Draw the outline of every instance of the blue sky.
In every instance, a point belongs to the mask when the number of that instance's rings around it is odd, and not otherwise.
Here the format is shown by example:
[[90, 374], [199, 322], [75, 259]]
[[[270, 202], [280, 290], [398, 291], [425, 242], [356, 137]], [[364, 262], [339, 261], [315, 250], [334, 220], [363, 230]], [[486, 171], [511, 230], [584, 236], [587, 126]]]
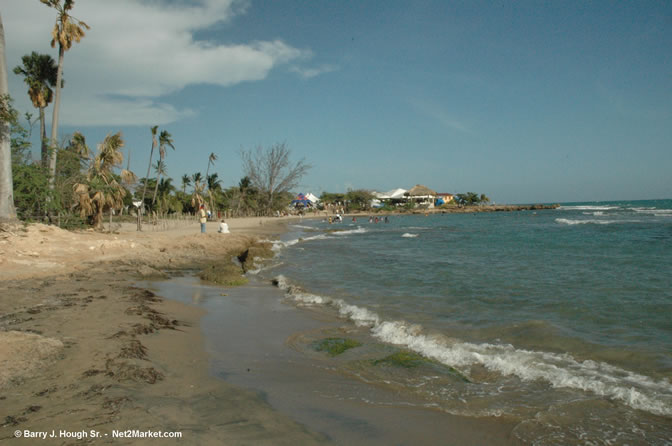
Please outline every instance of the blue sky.
[[[189, 1], [79, 0], [72, 13], [93, 28], [66, 56], [60, 137], [81, 130], [93, 148], [107, 133], [121, 130], [132, 153], [131, 169], [144, 176], [151, 143], [149, 127], [156, 124], [173, 134], [176, 150], [167, 155], [168, 171], [178, 185], [183, 173], [205, 172], [211, 151], [220, 156], [214, 168], [226, 187], [237, 183], [242, 175], [239, 150], [285, 142], [296, 159], [303, 157], [314, 166], [299, 188], [304, 192], [343, 192], [352, 187], [384, 191], [421, 183], [440, 192], [483, 192], [499, 203], [552, 202], [660, 198], [672, 198], [672, 3], [665, 1], [612, 2], [608, 1], [261, 1], [213, 0]], [[0, 10], [5, 27], [8, 67], [19, 65], [21, 56], [33, 50], [58, 55], [49, 45], [55, 12], [35, 0], [4, 0]], [[10, 72], [10, 91], [21, 111], [33, 111], [21, 79]]]

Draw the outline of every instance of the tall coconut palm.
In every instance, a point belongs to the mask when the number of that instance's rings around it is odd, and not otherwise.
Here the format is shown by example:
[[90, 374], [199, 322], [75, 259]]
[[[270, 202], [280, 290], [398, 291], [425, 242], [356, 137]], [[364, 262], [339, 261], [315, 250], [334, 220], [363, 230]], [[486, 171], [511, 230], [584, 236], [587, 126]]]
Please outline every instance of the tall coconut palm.
[[154, 169], [157, 174], [156, 182], [152, 201], [152, 210], [154, 204], [156, 200], [157, 193], [161, 176], [166, 174], [166, 166], [165, 162], [161, 159], [159, 160], [158, 160], [154, 168]]
[[[85, 180], [80, 183], [75, 184], [73, 188], [76, 196], [76, 205], [79, 209], [81, 218], [91, 217], [94, 228], [102, 228], [103, 214], [105, 210], [119, 209], [123, 208], [123, 199], [126, 194], [126, 190], [118, 180], [113, 171], [123, 165], [123, 154], [121, 150], [124, 144], [121, 132], [114, 134], [108, 134], [102, 143], [98, 147], [98, 152], [89, 164]], [[137, 180], [132, 172], [124, 169], [120, 174], [121, 182], [129, 184]]]
[[213, 152], [209, 155], [208, 160], [208, 165], [206, 171], [206, 179], [208, 176], [210, 165], [214, 165], [214, 162], [218, 159], [217, 155]]
[[146, 180], [144, 183], [143, 191], [141, 201], [142, 203], [141, 205], [144, 209], [144, 202], [146, 194], [147, 185], [150, 173], [153, 153], [158, 143], [156, 137], [158, 129], [158, 126], [154, 126], [150, 128], [152, 138], [152, 142], [149, 161], [146, 178]]
[[166, 155], [166, 146], [168, 146], [175, 150], [173, 143], [172, 135], [168, 132], [164, 130], [160, 133], [159, 140], [159, 146], [160, 158], [161, 160], [165, 159]]
[[0, 221], [10, 221], [16, 219], [16, 211], [14, 206], [10, 135], [9, 114], [9, 100], [5, 51], [4, 29], [2, 23], [2, 17], [0, 14]]
[[184, 174], [181, 179], [182, 183], [183, 191], [181, 192], [186, 193], [186, 187], [190, 185], [191, 183], [191, 177], [187, 176], [189, 175]]
[[78, 44], [85, 35], [84, 29], [91, 29], [86, 23], [71, 16], [70, 13], [74, 6], [75, 0], [55, 0], [39, 0], [44, 4], [56, 10], [57, 14], [56, 22], [52, 31], [52, 38], [51, 45], [54, 49], [58, 43], [59, 53], [57, 72], [57, 77], [53, 101], [54, 105], [52, 118], [51, 139], [50, 137], [51, 155], [49, 158], [49, 166], [50, 174], [49, 185], [52, 190], [54, 187], [54, 183], [56, 167], [56, 149], [58, 142], [58, 126], [63, 66], [65, 51], [69, 50], [76, 41]]
[[[157, 170], [158, 175], [157, 178], [157, 187], [161, 174], [165, 174], [165, 164], [163, 161], [166, 156], [166, 146], [168, 146], [175, 150], [173, 143], [172, 137], [170, 133], [164, 130], [160, 133], [159, 138], [159, 150], [160, 158], [159, 162], [155, 168], [156, 170], [160, 164], [164, 167], [161, 171]], [[155, 186], [154, 195], [152, 201], [152, 206], [155, 204], [157, 190]]]
[[39, 54], [33, 51], [30, 55], [24, 55], [22, 58], [22, 66], [18, 66], [13, 69], [15, 74], [24, 76], [24, 81], [28, 86], [28, 94], [35, 108], [39, 110], [40, 133], [41, 145], [41, 161], [43, 166], [47, 166], [48, 160], [48, 147], [46, 135], [45, 112], [46, 107], [53, 101], [53, 92], [52, 88], [56, 85], [58, 73], [58, 67], [52, 56], [45, 54]]

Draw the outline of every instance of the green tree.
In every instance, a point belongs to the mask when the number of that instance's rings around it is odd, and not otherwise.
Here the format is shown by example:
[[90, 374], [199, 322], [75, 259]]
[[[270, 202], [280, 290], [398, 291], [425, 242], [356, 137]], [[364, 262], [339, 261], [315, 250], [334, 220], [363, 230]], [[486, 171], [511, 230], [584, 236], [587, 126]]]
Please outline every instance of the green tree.
[[186, 193], [186, 187], [190, 185], [191, 183], [191, 179], [188, 175], [184, 174], [181, 179], [182, 183], [182, 192], [185, 193]]
[[372, 199], [376, 197], [369, 191], [361, 189], [358, 190], [350, 190], [345, 194], [344, 198], [347, 203], [348, 210], [365, 210], [369, 208]]
[[77, 199], [76, 207], [80, 209], [80, 216], [84, 218], [88, 217], [95, 228], [102, 228], [103, 212], [122, 208], [127, 191], [121, 183], [133, 183], [136, 179], [132, 172], [124, 169], [119, 176], [114, 174], [114, 169], [120, 168], [123, 164], [123, 154], [121, 150], [124, 144], [121, 132], [114, 134], [108, 134], [104, 140], [99, 146], [96, 156], [90, 161], [84, 182], [76, 183], [73, 188]]
[[30, 55], [24, 55], [22, 58], [22, 66], [18, 66], [14, 68], [14, 73], [24, 77], [24, 81], [28, 86], [28, 94], [34, 107], [39, 110], [40, 133], [41, 147], [41, 161], [43, 166], [47, 166], [49, 156], [48, 151], [48, 143], [46, 135], [45, 112], [46, 107], [53, 101], [53, 92], [52, 88], [56, 85], [58, 73], [58, 67], [51, 55], [41, 54], [33, 51]]
[[56, 22], [52, 31], [52, 38], [51, 45], [54, 49], [58, 44], [59, 54], [57, 70], [57, 79], [54, 93], [52, 123], [50, 143], [51, 147], [51, 155], [49, 160], [50, 180], [50, 186], [53, 190], [56, 168], [60, 100], [62, 85], [62, 77], [65, 51], [69, 50], [76, 41], [78, 44], [85, 35], [84, 29], [91, 29], [86, 23], [71, 16], [70, 13], [74, 6], [75, 0], [55, 0], [39, 0], [44, 4], [56, 10], [57, 14]]

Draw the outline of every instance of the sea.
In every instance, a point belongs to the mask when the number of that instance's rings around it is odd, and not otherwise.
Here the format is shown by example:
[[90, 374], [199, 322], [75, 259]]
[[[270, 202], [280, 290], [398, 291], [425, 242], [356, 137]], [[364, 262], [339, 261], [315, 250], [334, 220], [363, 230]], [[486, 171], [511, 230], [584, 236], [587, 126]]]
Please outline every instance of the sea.
[[[514, 423], [513, 438], [525, 444], [672, 444], [672, 200], [649, 200], [576, 203], [564, 203], [558, 209], [507, 212], [394, 215], [374, 221], [365, 216], [349, 217], [339, 224], [311, 218], [290, 225], [288, 232], [274, 242], [275, 258], [248, 274], [258, 281], [273, 282], [281, 289], [284, 305], [338, 318], [345, 328], [343, 338], [369, 339], [339, 356], [331, 371], [392, 391], [401, 403], [466, 417], [498, 417]], [[320, 339], [318, 335], [298, 337], [291, 347], [313, 355]]]

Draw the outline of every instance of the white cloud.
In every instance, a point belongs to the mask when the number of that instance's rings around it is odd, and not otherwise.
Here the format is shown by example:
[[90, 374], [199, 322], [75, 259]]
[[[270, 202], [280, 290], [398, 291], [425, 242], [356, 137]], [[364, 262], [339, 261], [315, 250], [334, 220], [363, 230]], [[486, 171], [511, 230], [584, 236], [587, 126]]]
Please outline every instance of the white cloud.
[[335, 71], [339, 68], [331, 65], [323, 65], [319, 67], [315, 68], [306, 68], [294, 65], [290, 67], [290, 71], [298, 74], [305, 79], [313, 78], [319, 75]]
[[[274, 67], [312, 56], [310, 51], [297, 49], [280, 40], [229, 44], [194, 40], [194, 32], [204, 30], [218, 23], [226, 23], [247, 10], [248, 2], [239, 0], [205, 0], [186, 2], [151, 0], [85, 0], [77, 1], [71, 13], [91, 26], [84, 39], [65, 54], [64, 72], [66, 87], [63, 92], [61, 123], [75, 126], [114, 124], [119, 125], [163, 125], [194, 113], [189, 110], [180, 110], [162, 101], [161, 97], [195, 84], [211, 84], [225, 87], [247, 81], [257, 81], [266, 78]], [[5, 27], [8, 68], [19, 65], [21, 56], [34, 50], [56, 56], [56, 51], [49, 47], [56, 12], [35, 0], [3, 0], [2, 17]], [[21, 78], [10, 74], [10, 90], [21, 110], [32, 110]]]

